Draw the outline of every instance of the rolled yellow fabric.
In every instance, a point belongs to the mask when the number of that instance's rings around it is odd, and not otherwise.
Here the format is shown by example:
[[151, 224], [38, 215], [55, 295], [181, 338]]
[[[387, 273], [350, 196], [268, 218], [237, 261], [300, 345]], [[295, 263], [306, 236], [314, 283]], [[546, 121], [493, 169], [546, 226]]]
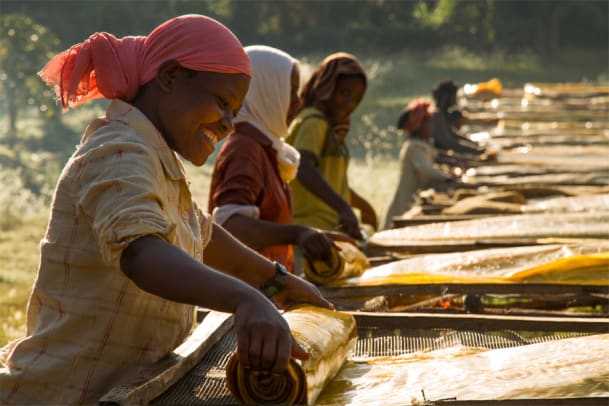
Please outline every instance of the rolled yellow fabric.
[[371, 269], [361, 276], [342, 281], [343, 286], [375, 286], [395, 284], [452, 283], [547, 283], [605, 285], [609, 284], [609, 252], [589, 252], [607, 248], [586, 243], [582, 245], [544, 245], [525, 247], [492, 249], [472, 251], [465, 253], [435, 254], [414, 257], [382, 265]]
[[334, 242], [340, 249], [332, 249], [332, 253], [331, 264], [321, 261], [310, 261], [305, 258], [303, 270], [306, 278], [312, 282], [321, 285], [328, 285], [352, 277], [360, 276], [366, 269], [370, 268], [370, 264], [364, 253], [352, 244], [345, 242]]
[[226, 371], [228, 389], [239, 402], [246, 404], [313, 404], [324, 387], [338, 372], [355, 344], [357, 337], [356, 322], [352, 315], [311, 306], [303, 306], [285, 313], [284, 315], [297, 342], [311, 355], [307, 361], [291, 360], [286, 371], [282, 375], [257, 374], [253, 371], [242, 368], [235, 352], [229, 361]]
[[576, 255], [558, 259], [549, 263], [543, 264], [526, 269], [508, 276], [509, 280], [517, 282], [543, 282], [573, 284], [590, 284], [605, 285], [609, 283], [609, 252], [585, 255]]

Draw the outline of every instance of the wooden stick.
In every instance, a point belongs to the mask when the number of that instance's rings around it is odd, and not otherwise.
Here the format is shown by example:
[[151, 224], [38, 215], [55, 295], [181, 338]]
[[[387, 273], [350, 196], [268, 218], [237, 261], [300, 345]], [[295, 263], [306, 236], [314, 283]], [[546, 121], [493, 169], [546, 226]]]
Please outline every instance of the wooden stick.
[[526, 295], [549, 294], [571, 294], [583, 296], [594, 293], [609, 294], [609, 285], [587, 285], [565, 284], [535, 283], [442, 283], [431, 284], [394, 284], [374, 286], [318, 286], [323, 295], [329, 299], [336, 298], [348, 298], [382, 296], [427, 295], [468, 294], [476, 293], [481, 294], [521, 294]]
[[505, 316], [469, 314], [398, 313], [384, 313], [350, 312], [355, 317], [358, 328], [413, 329], [447, 328], [457, 330], [483, 331], [504, 330], [580, 332], [609, 333], [609, 318], [545, 317]]

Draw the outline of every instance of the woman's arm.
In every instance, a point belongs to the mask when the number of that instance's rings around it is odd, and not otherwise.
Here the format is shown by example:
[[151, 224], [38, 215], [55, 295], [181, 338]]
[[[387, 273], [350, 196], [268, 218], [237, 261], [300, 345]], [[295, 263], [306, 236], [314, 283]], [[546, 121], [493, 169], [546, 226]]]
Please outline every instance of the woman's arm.
[[[214, 268], [238, 278], [257, 288], [261, 286], [276, 274], [274, 263], [258, 253], [247, 247], [220, 226], [214, 224], [212, 239], [205, 249], [204, 254], [205, 263]], [[284, 302], [297, 303], [308, 303], [323, 307], [333, 307], [330, 303], [322, 297], [318, 289], [313, 285], [303, 279], [293, 275], [289, 275], [285, 278], [284, 301], [273, 296], [273, 300], [281, 306]]]
[[342, 227], [342, 231], [357, 239], [362, 239], [359, 229], [358, 220], [349, 202], [347, 202], [339, 195], [334, 190], [327, 182], [319, 172], [316, 165], [317, 160], [314, 154], [305, 150], [300, 150], [301, 160], [298, 172], [298, 179], [310, 192], [314, 194], [336, 211], [339, 217], [339, 222]]
[[[233, 313], [235, 318], [235, 330], [238, 342], [238, 356], [245, 365], [255, 369], [278, 372], [285, 369], [290, 355], [306, 360], [307, 355], [293, 340], [286, 322], [277, 311], [274, 305], [256, 289], [275, 274], [274, 264], [246, 248], [218, 226], [214, 226], [212, 240], [205, 251], [219, 267], [233, 271], [233, 276], [225, 275], [197, 261], [178, 248], [155, 236], [142, 237], [130, 244], [123, 252], [121, 258], [121, 269], [136, 285], [147, 292], [173, 301], [206, 307], [215, 310]], [[310, 283], [293, 276], [287, 276], [286, 287], [279, 299], [306, 302], [325, 307], [332, 307]], [[223, 251], [222, 244], [228, 244], [225, 248], [226, 258], [220, 259], [218, 251]], [[242, 276], [247, 283], [233, 277]], [[247, 260], [254, 261], [248, 267]]]
[[374, 227], [375, 230], [378, 229], [378, 220], [375, 212], [373, 207], [367, 200], [350, 188], [351, 196], [351, 205], [356, 208], [360, 210], [362, 223], [368, 224]]
[[310, 227], [294, 224], [280, 224], [237, 214], [230, 217], [223, 225], [225, 229], [242, 242], [252, 248], [258, 250], [267, 246], [291, 244], [299, 246], [302, 250], [305, 257], [317, 260], [328, 261], [331, 257], [331, 253], [330, 249], [334, 245], [331, 239], [325, 233]]

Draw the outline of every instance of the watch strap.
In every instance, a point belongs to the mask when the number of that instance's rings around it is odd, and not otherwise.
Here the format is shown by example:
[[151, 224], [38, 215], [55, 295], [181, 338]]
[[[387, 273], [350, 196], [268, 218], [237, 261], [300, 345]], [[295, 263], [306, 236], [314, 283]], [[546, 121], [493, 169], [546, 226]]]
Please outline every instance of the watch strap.
[[262, 292], [267, 298], [271, 298], [277, 294], [284, 289], [285, 285], [285, 279], [288, 274], [286, 267], [280, 263], [275, 261], [274, 263], [275, 267], [275, 272], [274, 276], [265, 282], [260, 288]]

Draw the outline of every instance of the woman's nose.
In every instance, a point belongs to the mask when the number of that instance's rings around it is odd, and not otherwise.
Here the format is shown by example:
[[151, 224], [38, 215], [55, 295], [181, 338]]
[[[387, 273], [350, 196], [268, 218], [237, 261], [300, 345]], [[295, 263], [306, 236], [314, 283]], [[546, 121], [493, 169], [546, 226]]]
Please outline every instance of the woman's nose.
[[221, 121], [221, 127], [224, 134], [227, 135], [233, 132], [234, 130], [234, 122], [233, 124], [234, 118], [235, 118], [233, 113], [231, 112], [226, 112], [223, 117]]

